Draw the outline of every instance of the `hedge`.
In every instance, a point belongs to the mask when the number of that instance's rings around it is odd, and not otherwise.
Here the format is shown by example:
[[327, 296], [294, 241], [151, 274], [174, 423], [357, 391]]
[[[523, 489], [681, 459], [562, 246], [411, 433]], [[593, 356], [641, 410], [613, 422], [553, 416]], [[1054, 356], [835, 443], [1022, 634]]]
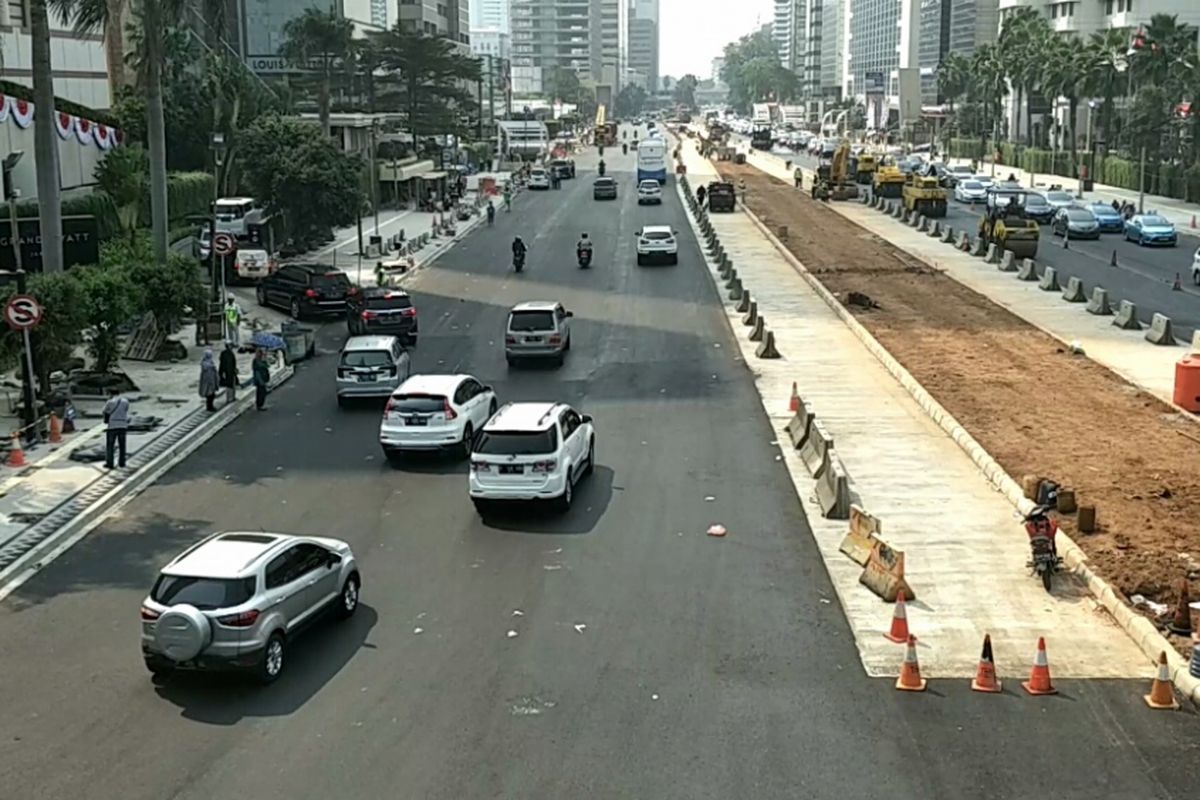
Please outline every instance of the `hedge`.
[[[84, 215], [94, 215], [97, 220], [99, 241], [103, 242], [119, 234], [121, 229], [115, 206], [107, 194], [99, 191], [93, 191], [85, 194], [68, 195], [62, 199], [61, 207], [63, 216]], [[22, 218], [39, 218], [39, 207], [36, 200], [25, 200], [18, 205], [18, 216]]]
[[[214, 179], [211, 174], [203, 172], [180, 172], [168, 174], [168, 206], [171, 225], [179, 224], [192, 215], [209, 215], [210, 205], [213, 201]], [[149, 226], [151, 218], [149, 196], [143, 201], [140, 213], [140, 218], [142, 226]]]

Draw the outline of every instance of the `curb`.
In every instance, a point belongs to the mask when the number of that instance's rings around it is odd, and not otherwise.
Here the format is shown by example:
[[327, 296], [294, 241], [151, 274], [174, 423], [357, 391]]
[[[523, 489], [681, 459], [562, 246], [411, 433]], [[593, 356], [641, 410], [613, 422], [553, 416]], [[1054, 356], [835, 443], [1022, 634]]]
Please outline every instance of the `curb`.
[[[754, 223], [768, 240], [887, 370], [910, 394], [933, 421], [937, 423], [968, 456], [1001, 494], [1024, 516], [1035, 505], [1025, 497], [1022, 488], [966, 430], [873, 336], [806, 268], [783, 244], [755, 214], [744, 207], [739, 209]], [[1065, 564], [1083, 578], [1090, 592], [1151, 661], [1156, 661], [1160, 652], [1166, 651], [1172, 680], [1177, 689], [1195, 704], [1200, 706], [1200, 679], [1190, 676], [1187, 662], [1149, 620], [1133, 612], [1110, 585], [1087, 565], [1087, 556], [1070, 537], [1061, 532], [1058, 537]]]
[[[228, 405], [188, 433], [178, 442], [125, 479], [52, 534], [35, 545], [0, 572], [0, 602], [6, 598], [146, 489], [153, 485], [162, 476], [239, 417], [253, 405], [254, 395], [246, 392], [236, 401], [231, 411]], [[269, 390], [273, 391], [295, 374], [295, 368], [288, 364], [273, 377]]]

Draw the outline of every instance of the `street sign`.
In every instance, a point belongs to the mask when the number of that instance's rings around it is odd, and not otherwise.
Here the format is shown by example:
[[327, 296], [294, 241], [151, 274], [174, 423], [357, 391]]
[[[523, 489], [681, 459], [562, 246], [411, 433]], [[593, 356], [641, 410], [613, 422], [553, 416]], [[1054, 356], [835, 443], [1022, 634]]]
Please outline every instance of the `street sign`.
[[213, 251], [220, 256], [226, 256], [231, 254], [235, 251], [236, 243], [234, 236], [228, 233], [221, 232], [214, 234], [213, 241]]
[[6, 304], [4, 314], [6, 323], [15, 331], [26, 331], [36, 326], [41, 320], [43, 311], [39, 303], [32, 297], [28, 295], [15, 295]]

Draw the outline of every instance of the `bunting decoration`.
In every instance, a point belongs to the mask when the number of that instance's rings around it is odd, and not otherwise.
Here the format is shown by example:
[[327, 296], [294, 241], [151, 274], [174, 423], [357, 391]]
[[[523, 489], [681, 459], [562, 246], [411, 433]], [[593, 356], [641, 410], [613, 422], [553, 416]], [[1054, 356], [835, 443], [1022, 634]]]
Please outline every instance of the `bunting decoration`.
[[[124, 134], [119, 130], [83, 117], [56, 110], [54, 117], [55, 127], [61, 139], [65, 141], [74, 138], [80, 146], [95, 146], [102, 150], [107, 150], [122, 143]], [[0, 125], [7, 123], [10, 119], [21, 129], [28, 129], [33, 123], [35, 115], [35, 107], [32, 102], [0, 93]]]

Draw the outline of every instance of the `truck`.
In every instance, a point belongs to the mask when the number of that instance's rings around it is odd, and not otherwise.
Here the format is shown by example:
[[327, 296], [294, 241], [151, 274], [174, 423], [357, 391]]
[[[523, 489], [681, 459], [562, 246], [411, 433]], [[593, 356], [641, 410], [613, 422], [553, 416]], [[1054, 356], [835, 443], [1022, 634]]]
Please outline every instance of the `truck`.
[[772, 130], [769, 124], [758, 124], [752, 129], [751, 136], [751, 145], [754, 149], [765, 150], [769, 151], [772, 146]]

